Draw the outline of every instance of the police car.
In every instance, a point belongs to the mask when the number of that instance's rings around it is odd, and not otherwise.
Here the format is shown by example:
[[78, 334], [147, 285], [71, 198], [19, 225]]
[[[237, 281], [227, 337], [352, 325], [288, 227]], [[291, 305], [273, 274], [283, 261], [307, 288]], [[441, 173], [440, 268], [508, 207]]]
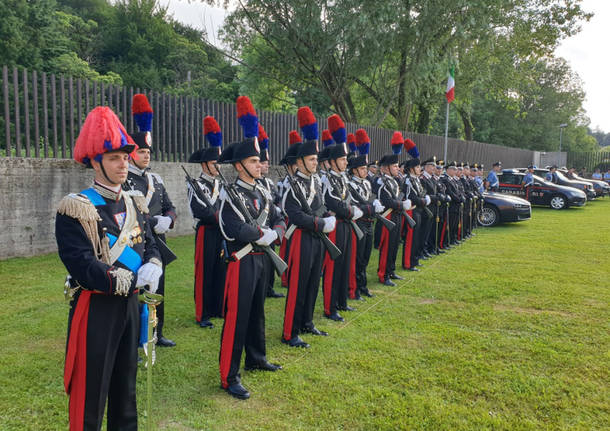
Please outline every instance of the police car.
[[498, 174], [499, 182], [499, 192], [514, 195], [522, 198], [535, 205], [549, 206], [553, 209], [564, 209], [573, 206], [585, 206], [587, 198], [584, 192], [575, 188], [556, 184], [545, 180], [541, 177], [537, 175], [533, 175], [534, 181], [533, 185], [526, 187], [522, 186], [525, 174], [516, 169], [506, 169]]
[[528, 201], [516, 196], [492, 192], [484, 192], [484, 201], [482, 210], [478, 214], [478, 220], [480, 225], [487, 227], [494, 226], [500, 223], [507, 222], [514, 222], [527, 220], [531, 218], [531, 205]]
[[[574, 180], [567, 178], [559, 169], [555, 173], [558, 180], [558, 185], [574, 188], [578, 189], [584, 192], [587, 200], [594, 200], [596, 197], [596, 193], [592, 185], [588, 183], [582, 181]], [[544, 178], [549, 171], [549, 169], [538, 168], [534, 170], [534, 174], [540, 176], [538, 177]], [[522, 172], [527, 172], [527, 169], [518, 169]]]
[[[591, 184], [595, 192], [597, 197], [602, 197], [606, 195], [610, 195], [610, 184], [604, 181], [599, 180], [582, 178], [578, 175], [574, 173], [573, 178], [578, 181], [587, 183]], [[564, 169], [559, 169], [559, 173], [560, 172], [567, 177], [568, 171]]]

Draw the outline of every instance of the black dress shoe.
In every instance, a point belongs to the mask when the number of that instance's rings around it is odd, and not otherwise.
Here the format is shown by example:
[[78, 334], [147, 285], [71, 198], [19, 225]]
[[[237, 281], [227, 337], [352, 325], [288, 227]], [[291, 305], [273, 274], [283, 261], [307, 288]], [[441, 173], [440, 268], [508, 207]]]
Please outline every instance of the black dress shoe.
[[291, 347], [295, 347], [308, 348], [311, 346], [300, 338], [300, 337], [297, 336], [290, 339], [291, 340], [286, 340], [282, 338], [281, 342], [288, 345]]
[[314, 326], [315, 327], [304, 327], [300, 332], [307, 333], [318, 336], [328, 336], [328, 333], [324, 331], [322, 331], [318, 329]]
[[405, 279], [404, 278], [394, 273], [391, 273], [389, 276], [390, 279], [401, 280]]
[[331, 320], [342, 322], [344, 321], [344, 318], [337, 313], [336, 312], [329, 315], [326, 315], [325, 313], [325, 317]]
[[428, 260], [429, 257], [425, 255], [423, 255], [417, 259]]
[[435, 253], [440, 254], [446, 253], [447, 252], [443, 249], [440, 249]]
[[390, 280], [389, 276], [388, 279], [387, 277], [383, 283], [385, 286], [396, 286], [396, 284]]
[[163, 336], [161, 336], [157, 341], [156, 345], [162, 347], [172, 347], [176, 346], [176, 343], [169, 339]]
[[364, 298], [358, 294], [358, 295], [353, 298], [349, 298], [350, 300], [359, 301], [364, 301]]
[[370, 298], [374, 297], [374, 295], [370, 293], [371, 292], [367, 290], [363, 292], [362, 291], [362, 295], [363, 295]]
[[235, 383], [233, 384], [228, 386], [225, 390], [228, 394], [238, 399], [244, 400], [249, 398], [250, 394], [247, 389], [242, 386], [241, 383]]
[[347, 306], [341, 308], [340, 310], [343, 311], [356, 311], [356, 308], [352, 307], [348, 305], [345, 305]]
[[214, 327], [213, 323], [206, 319], [203, 319], [199, 322], [196, 323], [202, 328], [207, 328], [211, 329]]
[[410, 271], [417, 272], [421, 270], [415, 266], [411, 266], [411, 267], [407, 269]]
[[256, 371], [254, 370], [269, 371], [274, 372], [282, 369], [282, 366], [278, 364], [274, 364], [267, 361], [264, 362], [259, 364], [247, 365], [243, 368], [247, 371]]
[[281, 298], [286, 296], [282, 293], [274, 292], [276, 291], [272, 290], [268, 292], [266, 296], [272, 298]]

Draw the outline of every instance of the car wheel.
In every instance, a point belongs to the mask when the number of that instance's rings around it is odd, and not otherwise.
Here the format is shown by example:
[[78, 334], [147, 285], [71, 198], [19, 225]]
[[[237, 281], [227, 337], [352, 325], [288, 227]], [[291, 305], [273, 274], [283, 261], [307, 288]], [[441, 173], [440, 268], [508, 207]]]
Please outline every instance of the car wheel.
[[484, 205], [483, 209], [479, 213], [478, 219], [480, 224], [485, 227], [490, 227], [495, 225], [499, 223], [499, 212], [497, 208], [489, 205]]
[[567, 203], [566, 198], [562, 195], [554, 195], [551, 199], [550, 203], [550, 207], [553, 209], [559, 210], [563, 209], [567, 207]]

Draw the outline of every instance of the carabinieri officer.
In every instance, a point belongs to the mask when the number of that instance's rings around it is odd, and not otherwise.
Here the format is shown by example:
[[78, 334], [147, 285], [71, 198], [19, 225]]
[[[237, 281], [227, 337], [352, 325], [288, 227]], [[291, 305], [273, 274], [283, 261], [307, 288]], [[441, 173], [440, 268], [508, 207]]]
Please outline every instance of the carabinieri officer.
[[129, 154], [135, 149], [135, 145], [114, 113], [107, 107], [96, 107], [88, 115], [74, 146], [74, 160], [94, 169], [95, 176], [93, 185], [80, 193], [67, 195], [60, 202], [56, 219], [56, 236], [59, 256], [70, 275], [66, 283], [66, 294], [71, 296], [64, 377], [65, 390], [70, 395], [69, 414], [71, 431], [89, 430], [96, 431], [101, 429], [105, 410], [107, 410], [107, 429], [112, 430], [137, 430], [136, 382], [139, 323], [137, 288], [147, 286], [154, 293], [157, 289], [162, 270], [162, 263], [145, 213], [147, 209], [144, 199], [129, 196], [120, 186], [127, 180]]

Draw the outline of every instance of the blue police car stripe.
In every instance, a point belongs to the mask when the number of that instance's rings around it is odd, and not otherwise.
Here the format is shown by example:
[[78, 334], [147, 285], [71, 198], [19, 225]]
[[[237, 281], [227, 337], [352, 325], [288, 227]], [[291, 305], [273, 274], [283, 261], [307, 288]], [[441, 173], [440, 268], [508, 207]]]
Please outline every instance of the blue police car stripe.
[[[142, 260], [139, 254], [129, 246], [125, 246], [123, 251], [117, 260], [128, 268], [136, 274], [142, 264]], [[107, 233], [110, 243], [111, 248], [117, 240], [116, 236]]]
[[90, 200], [93, 205], [98, 206], [105, 205], [105, 201], [101, 195], [95, 190], [93, 188], [89, 188], [82, 191], [81, 190], [81, 194], [85, 195]]

